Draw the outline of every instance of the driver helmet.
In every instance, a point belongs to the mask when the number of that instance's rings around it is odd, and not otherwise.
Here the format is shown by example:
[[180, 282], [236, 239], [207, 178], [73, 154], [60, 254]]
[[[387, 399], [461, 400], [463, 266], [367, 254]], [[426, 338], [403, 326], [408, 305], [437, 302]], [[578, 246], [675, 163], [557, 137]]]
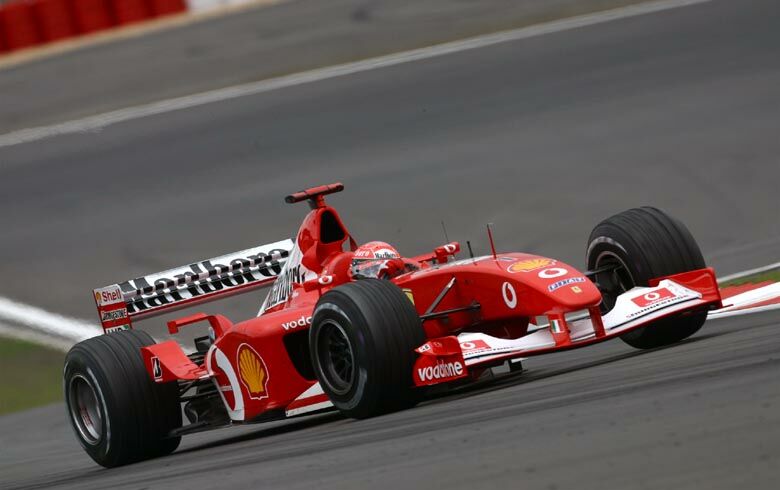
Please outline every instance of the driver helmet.
[[387, 263], [393, 259], [400, 259], [400, 256], [396, 249], [387, 243], [380, 241], [373, 241], [364, 244], [357, 248], [354, 253], [351, 266], [351, 273], [354, 278], [380, 278], [388, 272]]

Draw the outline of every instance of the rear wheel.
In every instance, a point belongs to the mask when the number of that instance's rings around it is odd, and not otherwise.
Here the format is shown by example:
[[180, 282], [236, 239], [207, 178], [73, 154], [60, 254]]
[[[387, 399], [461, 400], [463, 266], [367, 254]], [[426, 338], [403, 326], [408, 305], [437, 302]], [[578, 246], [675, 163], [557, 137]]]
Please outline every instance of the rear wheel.
[[[602, 312], [606, 313], [614, 307], [617, 296], [636, 286], [647, 286], [650, 279], [699, 269], [706, 267], [702, 254], [695, 240], [687, 228], [678, 220], [655, 208], [643, 207], [628, 210], [606, 219], [597, 225], [592, 232], [588, 241], [587, 256], [588, 270], [598, 271], [593, 278], [601, 290], [603, 299]], [[644, 349], [659, 347], [677, 342], [691, 336], [700, 329], [706, 319], [707, 313], [702, 311], [664, 319], [622, 335], [621, 339], [633, 347]]]
[[99, 464], [106, 467], [113, 467], [169, 454], [178, 447], [181, 437], [168, 437], [170, 432], [182, 424], [177, 383], [158, 384], [151, 380], [143, 363], [141, 347], [155, 344], [147, 332], [131, 330], [95, 337], [76, 344], [66, 356], [64, 372], [64, 395], [70, 422], [79, 441], [89, 455]]
[[419, 317], [414, 307], [400, 289], [388, 280], [365, 279], [337, 287], [322, 296], [316, 305], [309, 334], [313, 368], [322, 388], [337, 409], [346, 415], [355, 418], [365, 418], [413, 406], [417, 400], [412, 388], [412, 369], [415, 358], [414, 350], [426, 341]]

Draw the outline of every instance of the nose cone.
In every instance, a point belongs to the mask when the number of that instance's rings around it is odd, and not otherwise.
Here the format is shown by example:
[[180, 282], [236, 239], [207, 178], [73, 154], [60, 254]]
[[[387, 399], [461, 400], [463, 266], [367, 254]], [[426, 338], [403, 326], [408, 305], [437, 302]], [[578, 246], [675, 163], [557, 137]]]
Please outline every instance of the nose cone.
[[598, 305], [601, 300], [601, 293], [591, 281], [578, 270], [567, 264], [555, 260], [542, 257], [524, 255], [522, 259], [510, 265], [507, 271], [514, 279], [522, 282], [536, 292], [539, 303], [550, 310], [571, 311], [579, 310]]
[[567, 310], [576, 310], [598, 305], [601, 300], [601, 293], [594, 284], [586, 277], [582, 275], [573, 275], [570, 277], [564, 277], [549, 284], [544, 292], [556, 303]]

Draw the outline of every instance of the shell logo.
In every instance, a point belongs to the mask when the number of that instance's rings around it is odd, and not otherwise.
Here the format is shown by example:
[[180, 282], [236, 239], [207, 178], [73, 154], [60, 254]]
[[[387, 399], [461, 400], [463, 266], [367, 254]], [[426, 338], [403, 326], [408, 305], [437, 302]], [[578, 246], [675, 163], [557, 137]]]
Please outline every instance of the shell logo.
[[258, 353], [250, 346], [244, 343], [239, 346], [237, 353], [237, 362], [240, 379], [251, 399], [260, 400], [268, 397], [267, 388], [269, 377], [266, 365]]
[[508, 267], [507, 271], [511, 273], [520, 272], [527, 272], [532, 271], [546, 267], [551, 265], [555, 263], [555, 261], [551, 259], [541, 258], [531, 259], [516, 262], [512, 264]]

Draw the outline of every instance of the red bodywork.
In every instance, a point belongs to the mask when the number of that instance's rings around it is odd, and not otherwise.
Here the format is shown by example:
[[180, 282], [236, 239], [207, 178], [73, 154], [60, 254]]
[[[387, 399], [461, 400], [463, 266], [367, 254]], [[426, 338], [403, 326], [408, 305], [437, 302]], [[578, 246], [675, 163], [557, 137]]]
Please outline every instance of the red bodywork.
[[[214, 339], [201, 365], [192, 361], [173, 339], [142, 349], [150, 376], [158, 382], [214, 380], [231, 420], [239, 422], [294, 415], [330, 406], [314, 377], [309, 358], [307, 336], [314, 308], [322, 293], [351, 280], [350, 267], [356, 243], [333, 208], [325, 204], [323, 195], [343, 189], [337, 184], [312, 189], [288, 196], [287, 202], [309, 201], [312, 209], [304, 219], [291, 249], [259, 258], [254, 282], [247, 274], [247, 267], [256, 266], [254, 259], [217, 264], [203, 261], [206, 276], [193, 273], [168, 275], [182, 279], [139, 280], [94, 291], [105, 330], [129, 328], [132, 320], [205, 300], [273, 284], [258, 317], [234, 324], [224, 316], [197, 314], [168, 323], [171, 334], [192, 323], [208, 322]], [[505, 360], [587, 345], [611, 338], [663, 316], [721, 306], [713, 270], [705, 269], [656, 280], [671, 279], [655, 289], [649, 288], [633, 293], [635, 307], [626, 301], [622, 318], [609, 317], [609, 332], [599, 311], [602, 296], [594, 283], [574, 267], [556, 260], [524, 253], [504, 253], [455, 261], [451, 259], [461, 249], [457, 243], [448, 243], [425, 255], [403, 260], [413, 270], [391, 279], [415, 305], [428, 341], [417, 349], [419, 355], [410, 384], [420, 386], [447, 382], [466, 377]], [[583, 311], [588, 320], [571, 320], [567, 314]], [[208, 290], [203, 283], [213, 286], [221, 281], [225, 288]], [[175, 292], [190, 290], [192, 298]], [[190, 279], [199, 281], [196, 292]]]

